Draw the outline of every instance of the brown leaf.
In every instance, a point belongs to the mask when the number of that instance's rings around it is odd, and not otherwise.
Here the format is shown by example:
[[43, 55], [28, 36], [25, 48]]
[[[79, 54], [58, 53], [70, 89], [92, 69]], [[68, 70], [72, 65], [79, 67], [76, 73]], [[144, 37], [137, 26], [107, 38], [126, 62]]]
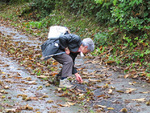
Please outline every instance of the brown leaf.
[[113, 110], [115, 108], [111, 107], [106, 108], [109, 110]]
[[49, 76], [41, 75], [36, 77], [40, 78], [47, 78]]
[[145, 105], [150, 106], [150, 100], [145, 103], [147, 104]]
[[103, 94], [96, 97], [99, 97], [97, 98], [104, 97], [106, 96]]
[[135, 88], [126, 88], [128, 89], [124, 92], [126, 93], [130, 93], [136, 90]]
[[45, 103], [53, 103], [55, 101], [49, 100]]
[[8, 113], [15, 113], [16, 111], [17, 110], [13, 108], [11, 109], [5, 109], [5, 112]]
[[127, 74], [123, 76], [125, 77], [123, 78], [128, 78], [129, 76], [129, 74]]
[[107, 106], [99, 105], [96, 106], [103, 108], [107, 108]]
[[132, 99], [132, 100], [140, 102], [145, 102], [147, 100], [145, 98], [141, 98], [139, 99]]
[[56, 104], [62, 107], [69, 107], [75, 104], [76, 103], [69, 102], [64, 103], [66, 104]]
[[123, 90], [117, 90], [117, 92], [121, 93], [125, 93], [124, 92]]
[[21, 79], [23, 77], [16, 77], [15, 75], [14, 79]]
[[48, 95], [43, 95], [42, 98], [48, 98]]
[[108, 94], [112, 94], [112, 89], [109, 89]]
[[27, 82], [24, 84], [33, 85], [37, 85], [36, 81], [29, 81], [31, 82]]
[[115, 61], [111, 60], [109, 60], [104, 63], [109, 64], [115, 63]]
[[24, 106], [24, 109], [27, 110], [33, 110], [33, 107], [32, 107], [27, 104], [27, 105]]
[[24, 79], [28, 80], [26, 81], [32, 81], [31, 77], [28, 77]]
[[53, 108], [59, 108], [56, 106], [52, 105]]
[[89, 79], [89, 82], [101, 82], [101, 80], [93, 79]]
[[9, 89], [9, 86], [4, 86], [4, 89]]
[[120, 111], [120, 112], [127, 113], [128, 112], [126, 108], [122, 108]]

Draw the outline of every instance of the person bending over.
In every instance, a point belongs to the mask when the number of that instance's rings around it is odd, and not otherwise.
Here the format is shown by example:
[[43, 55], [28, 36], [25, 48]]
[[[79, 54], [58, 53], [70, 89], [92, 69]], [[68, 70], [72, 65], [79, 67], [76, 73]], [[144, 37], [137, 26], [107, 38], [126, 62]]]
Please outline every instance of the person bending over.
[[65, 52], [65, 53], [58, 55], [52, 57], [61, 64], [64, 66], [62, 68], [58, 75], [55, 76], [55, 80], [58, 80], [59, 77], [60, 79], [59, 87], [64, 88], [64, 87], [69, 88], [73, 87], [73, 86], [67, 78], [71, 76], [74, 74], [76, 78], [76, 80], [80, 83], [84, 82], [83, 81], [82, 78], [79, 73], [78, 73], [76, 68], [74, 66], [75, 62], [75, 58], [76, 58], [78, 54], [82, 54], [80, 55], [86, 54], [94, 50], [94, 43], [92, 39], [90, 38], [86, 38], [82, 40], [81, 40], [79, 36], [74, 34], [66, 34], [61, 36], [57, 39], [58, 41], [57, 43], [59, 48], [58, 49], [57, 53]]

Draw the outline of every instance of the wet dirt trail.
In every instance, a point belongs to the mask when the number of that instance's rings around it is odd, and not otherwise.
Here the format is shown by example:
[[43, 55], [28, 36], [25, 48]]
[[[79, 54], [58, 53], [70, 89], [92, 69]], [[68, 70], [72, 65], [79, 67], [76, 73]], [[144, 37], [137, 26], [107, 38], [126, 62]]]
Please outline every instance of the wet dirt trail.
[[[78, 95], [83, 103], [83, 104], [80, 108], [78, 104], [73, 105], [67, 101], [67, 98], [57, 96], [57, 94], [55, 91], [58, 87], [51, 85], [48, 87], [46, 87], [47, 82], [36, 77], [30, 74], [24, 67], [19, 65], [16, 61], [3, 52], [0, 52], [0, 74], [1, 72], [0, 79], [0, 112], [5, 112], [11, 110], [16, 112], [18, 111], [24, 113], [28, 112], [33, 113], [37, 112], [46, 113], [48, 112], [53, 113], [67, 113], [90, 112], [111, 113], [127, 112], [132, 113], [150, 113], [150, 84], [134, 79], [124, 78], [124, 74], [119, 73], [114, 71], [113, 69], [108, 66], [101, 65], [101, 61], [97, 58], [85, 59], [83, 64], [83, 60], [79, 56], [76, 62], [76, 66], [81, 74], [86, 84], [77, 84], [77, 88], [80, 92]], [[35, 38], [31, 40], [28, 36], [21, 33], [12, 28], [5, 27], [0, 25], [0, 32], [5, 35], [13, 37], [13, 41], [24, 42], [28, 43], [28, 45], [33, 46], [40, 46], [42, 42]], [[92, 96], [92, 99], [87, 99]], [[84, 109], [81, 108], [84, 107]]]
[[[2, 84], [1, 88], [0, 89], [0, 93], [3, 98], [2, 100], [1, 98], [0, 110], [1, 108], [3, 112], [9, 111], [13, 111], [17, 112], [18, 109], [18, 112], [21, 108], [22, 112], [31, 112], [30, 110], [32, 110], [32, 112], [39, 112], [43, 113], [52, 112], [52, 111], [64, 113], [64, 112], [68, 113], [72, 112], [76, 113], [76, 109], [80, 110], [81, 109], [76, 106], [70, 107], [61, 107], [59, 108], [57, 104], [65, 104], [65, 100], [62, 98], [56, 96], [54, 92], [55, 90], [53, 86], [49, 87], [45, 87], [44, 83], [46, 82], [42, 81], [34, 76], [32, 76], [22, 67], [21, 67], [14, 61], [9, 58], [5, 57], [7, 56], [5, 55], [0, 52], [1, 57], [0, 60], [1, 67], [0, 65], [0, 70], [2, 73], [0, 77]], [[5, 110], [2, 109], [5, 108]]]
[[[56, 87], [51, 85], [52, 86], [47, 85], [46, 86], [47, 82], [40, 79], [35, 76], [31, 75], [30, 74], [23, 66], [21, 66], [14, 60], [5, 53], [0, 52], [0, 103], [0, 112], [12, 112], [17, 113], [15, 112], [28, 113], [75, 113], [80, 112], [83, 110], [78, 105], [70, 106], [66, 99], [62, 97], [58, 97], [55, 93], [55, 91]], [[14, 41], [22, 41], [27, 43], [31, 46], [38, 46], [39, 43], [40, 45], [40, 42], [36, 40], [29, 40], [27, 36], [19, 34], [16, 30], [10, 28], [6, 28], [2, 26], [0, 26], [0, 30], [3, 34], [7, 36], [11, 36], [12, 35], [14, 39]], [[64, 105], [65, 106], [60, 106], [60, 105]]]

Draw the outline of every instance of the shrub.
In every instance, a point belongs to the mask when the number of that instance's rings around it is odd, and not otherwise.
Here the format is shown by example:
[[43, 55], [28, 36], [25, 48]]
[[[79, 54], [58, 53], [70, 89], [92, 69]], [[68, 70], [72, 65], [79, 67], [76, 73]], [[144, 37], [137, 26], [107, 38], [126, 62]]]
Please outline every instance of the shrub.
[[53, 0], [33, 0], [31, 6], [33, 11], [37, 13], [38, 15], [37, 14], [38, 18], [43, 18], [49, 15], [54, 8], [55, 10], [55, 1]]
[[56, 0], [56, 6], [57, 6], [56, 8], [61, 10], [62, 9], [67, 10], [75, 14], [80, 15], [80, 14], [88, 16], [96, 16], [97, 11], [99, 11], [101, 7], [101, 6], [100, 4], [96, 4], [95, 1], [96, 0], [61, 0], [63, 1]]
[[7, 2], [5, 3], [16, 4], [20, 4], [25, 2], [29, 2], [29, 0], [2, 0]]

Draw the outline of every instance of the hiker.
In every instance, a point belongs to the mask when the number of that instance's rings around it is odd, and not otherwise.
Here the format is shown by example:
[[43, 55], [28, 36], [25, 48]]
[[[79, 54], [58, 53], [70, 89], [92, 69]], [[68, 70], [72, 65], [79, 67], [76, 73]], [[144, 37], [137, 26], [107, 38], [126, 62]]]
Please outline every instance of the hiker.
[[[55, 82], [60, 79], [59, 87], [64, 88], [64, 87], [69, 88], [73, 87], [73, 86], [68, 79], [68, 77], [69, 77], [73, 74], [75, 75], [76, 79], [79, 83], [81, 83], [83, 82], [82, 78], [74, 66], [75, 60], [75, 59], [79, 53], [80, 54], [83, 56], [83, 54], [86, 54], [94, 50], [94, 44], [91, 38], [86, 38], [81, 41], [80, 37], [77, 35], [73, 34], [69, 34], [69, 32], [68, 32], [65, 34], [58, 37], [60, 38], [52, 38], [48, 40], [41, 46], [42, 50], [43, 57], [44, 55], [46, 60], [47, 59], [51, 57], [52, 57], [61, 64], [63, 65], [62, 69], [61, 69], [60, 73], [55, 76]], [[45, 57], [48, 56], [50, 57]]]

